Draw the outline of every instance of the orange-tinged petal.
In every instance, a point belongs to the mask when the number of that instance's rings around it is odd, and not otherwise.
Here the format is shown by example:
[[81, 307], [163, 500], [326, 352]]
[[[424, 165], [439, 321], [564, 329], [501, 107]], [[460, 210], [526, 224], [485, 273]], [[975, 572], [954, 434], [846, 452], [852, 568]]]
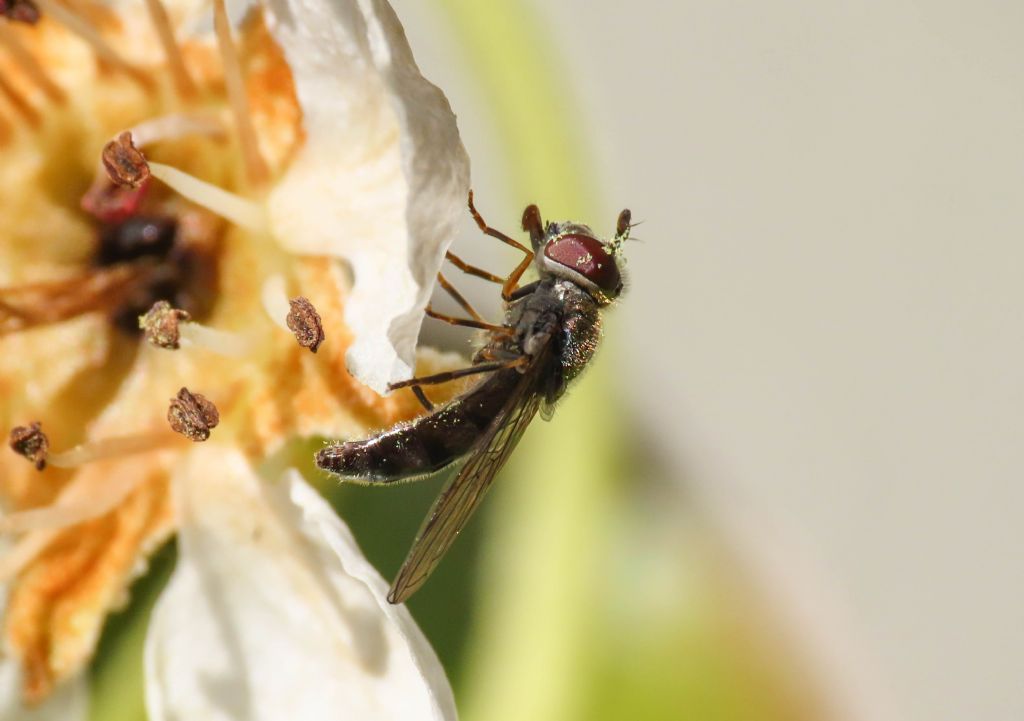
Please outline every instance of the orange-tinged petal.
[[82, 470], [100, 490], [105, 479], [115, 475], [130, 475], [143, 480], [118, 508], [102, 517], [64, 529], [19, 577], [10, 592], [4, 625], [8, 645], [25, 666], [24, 693], [27, 702], [41, 701], [57, 684], [80, 671], [91, 657], [106, 615], [123, 603], [126, 585], [143, 569], [139, 562], [168, 537], [173, 528], [173, 515], [168, 487], [166, 462], [153, 453], [128, 459], [95, 463]]

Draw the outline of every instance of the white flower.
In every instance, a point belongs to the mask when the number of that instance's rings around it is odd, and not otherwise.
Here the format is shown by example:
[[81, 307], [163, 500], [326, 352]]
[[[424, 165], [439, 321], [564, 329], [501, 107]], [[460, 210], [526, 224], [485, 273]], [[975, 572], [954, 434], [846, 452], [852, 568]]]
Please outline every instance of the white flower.
[[[0, 582], [6, 582], [5, 657], [0, 662], [0, 719], [83, 719], [89, 701], [81, 679], [105, 620], [155, 547], [179, 533], [179, 564], [153, 615], [146, 648], [146, 701], [152, 719], [450, 719], [456, 712], [443, 670], [406, 610], [385, 603], [386, 586], [360, 553], [346, 527], [293, 470], [282, 479], [261, 479], [254, 469], [291, 436], [349, 436], [412, 415], [419, 407], [408, 392], [382, 399], [345, 374], [343, 358], [364, 383], [378, 390], [411, 374], [415, 360], [435, 371], [451, 360], [413, 355], [423, 308], [468, 193], [468, 164], [448, 102], [419, 74], [396, 15], [383, 0], [267, 0], [237, 30], [241, 73], [233, 72], [209, 33], [179, 41], [180, 65], [166, 60], [141, 1], [117, 4], [121, 27], [105, 26], [84, 46], [61, 26], [74, 12], [51, 0], [36, 0], [44, 17], [39, 29], [0, 27], [0, 44], [16, 43], [42, 63], [43, 77], [13, 66], [3, 71], [32, 113], [21, 127], [0, 113], [0, 186], [6, 188], [0, 250], [0, 422], [13, 427], [41, 418], [56, 451], [82, 441], [83, 449], [56, 455], [42, 474], [7, 450], [0, 457], [1, 532], [16, 538], [0, 559]], [[136, 309], [118, 284], [156, 271], [184, 272], [163, 256], [96, 266], [97, 229], [110, 227], [65, 202], [78, 180], [95, 168], [101, 143], [125, 128], [135, 128], [139, 144], [154, 144], [153, 176], [170, 183], [126, 199], [116, 212], [138, 206], [175, 218], [182, 234], [198, 236], [182, 286], [208, 277], [203, 320], [174, 352], [125, 339], [108, 320]], [[192, 446], [166, 430], [167, 400], [186, 384], [219, 407], [221, 419], [204, 446]], [[311, 298], [327, 329], [324, 347], [314, 357], [271, 322], [285, 284]], [[167, 3], [172, 31], [193, 14], [194, 2]], [[219, 94], [233, 83], [244, 90], [240, 104]], [[350, 263], [356, 280], [350, 290], [337, 259]], [[56, 294], [70, 280], [78, 305]], [[105, 57], [107, 67], [97, 70], [93, 51]], [[20, 695], [40, 704], [27, 712]], [[58, 193], [41, 184], [66, 181]]]

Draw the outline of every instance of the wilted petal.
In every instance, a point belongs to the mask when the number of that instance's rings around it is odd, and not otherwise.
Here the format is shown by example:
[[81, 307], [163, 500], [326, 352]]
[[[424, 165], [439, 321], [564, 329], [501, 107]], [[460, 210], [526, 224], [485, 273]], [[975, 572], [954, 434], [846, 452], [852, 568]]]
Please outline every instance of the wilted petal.
[[178, 565], [152, 616], [146, 648], [146, 702], [151, 721], [182, 719], [273, 721], [286, 718], [307, 721], [346, 719], [455, 719], [453, 697], [437, 658], [405, 608], [386, 604], [386, 584], [360, 553], [350, 533], [325, 502], [293, 471], [275, 485], [260, 481], [242, 455], [225, 448], [209, 447], [194, 450], [176, 478], [181, 519]]
[[468, 193], [469, 165], [450, 106], [442, 92], [421, 76], [396, 15], [384, 0], [266, 0], [271, 32], [285, 52], [302, 110], [306, 142], [268, 200], [274, 234], [291, 251], [345, 258], [353, 267], [356, 282], [347, 303], [346, 320], [356, 338], [347, 356], [350, 372], [382, 394], [389, 382], [409, 378], [414, 365], [414, 349], [424, 307]]

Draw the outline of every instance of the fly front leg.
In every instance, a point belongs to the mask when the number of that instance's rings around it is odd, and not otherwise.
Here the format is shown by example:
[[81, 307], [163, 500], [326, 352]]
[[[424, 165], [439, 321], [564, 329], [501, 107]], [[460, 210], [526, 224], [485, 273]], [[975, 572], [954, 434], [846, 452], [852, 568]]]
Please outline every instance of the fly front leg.
[[511, 302], [517, 298], [518, 285], [519, 281], [533, 262], [535, 255], [531, 252], [527, 250], [528, 254], [506, 279], [502, 287], [502, 297], [505, 302]]
[[[520, 279], [533, 262], [534, 256], [533, 251], [507, 235], [489, 226], [475, 207], [472, 189], [469, 193], [468, 204], [470, 212], [480, 230], [487, 235], [497, 239], [523, 252], [525, 257], [507, 278], [502, 282], [502, 298], [507, 302], [511, 301]], [[532, 217], [536, 217], [537, 222], [540, 222], [539, 212], [534, 205], [527, 209], [528, 214], [533, 211]], [[534, 232], [532, 227], [527, 228], [526, 214], [524, 214], [524, 228], [530, 231], [532, 240]]]
[[472, 216], [479, 228], [484, 234], [497, 239], [525, 253], [532, 255], [532, 251], [517, 241], [505, 234], [489, 226], [475, 207], [474, 202], [474, 194], [470, 189], [468, 199], [468, 207]]

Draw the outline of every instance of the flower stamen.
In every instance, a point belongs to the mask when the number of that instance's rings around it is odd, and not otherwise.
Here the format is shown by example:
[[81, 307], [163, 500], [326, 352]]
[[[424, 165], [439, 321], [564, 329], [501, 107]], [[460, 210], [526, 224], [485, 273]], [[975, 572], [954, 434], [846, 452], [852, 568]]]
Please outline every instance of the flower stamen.
[[[49, 544], [54, 534], [62, 528], [100, 516], [115, 508], [144, 480], [144, 476], [132, 474], [113, 475], [104, 482], [101, 493], [96, 492], [95, 479], [74, 478], [62, 489], [54, 502], [47, 506], [28, 509], [0, 517], [0, 533], [8, 534], [28, 533], [6, 553], [0, 556], [0, 583], [6, 582], [28, 564]], [[48, 459], [51, 465], [67, 468], [78, 467], [93, 462], [157, 450], [174, 442], [174, 437], [164, 431], [104, 439], [83, 444], [61, 453], [51, 454]]]
[[161, 0], [146, 0], [146, 5], [169, 66], [177, 92], [185, 98], [191, 98], [196, 94], [197, 88], [186, 66], [180, 49], [175, 38], [174, 29], [166, 10]]
[[33, 81], [54, 103], [63, 104], [66, 100], [66, 94], [47, 73], [43, 66], [25, 46], [13, 31], [4, 23], [0, 23], [0, 45], [4, 45], [13, 59], [21, 68], [29, 80]]
[[168, 411], [167, 418], [172, 430], [195, 442], [203, 442], [209, 438], [211, 429], [219, 424], [219, 413], [215, 405], [204, 396], [197, 393], [191, 393], [187, 388], [182, 387], [175, 398], [171, 400]]
[[102, 459], [125, 456], [148, 451], [167, 444], [169, 437], [165, 434], [151, 433], [107, 438], [78, 445], [66, 451], [51, 453], [49, 439], [41, 427], [41, 423], [37, 421], [25, 426], [19, 426], [12, 429], [9, 438], [9, 444], [12, 450], [30, 461], [41, 471], [48, 465], [61, 468], [72, 468]]
[[142, 175], [150, 175], [160, 180], [180, 195], [239, 226], [261, 233], [266, 232], [268, 222], [263, 207], [259, 204], [194, 177], [176, 168], [160, 163], [147, 161], [132, 141], [131, 132], [123, 132], [116, 141], [111, 141], [103, 150], [103, 164], [111, 181], [118, 185], [133, 187], [133, 182], [141, 182]]
[[139, 327], [143, 330], [146, 340], [153, 345], [168, 350], [176, 350], [183, 346], [204, 348], [220, 355], [235, 357], [245, 357], [251, 350], [251, 344], [241, 335], [207, 327], [191, 320], [190, 314], [183, 310], [174, 308], [165, 299], [156, 302], [145, 315], [139, 316]]
[[[122, 187], [112, 183], [101, 155], [96, 176], [90, 187], [83, 196], [80, 204], [81, 208], [103, 222], [113, 223], [125, 220], [137, 212], [147, 189], [148, 184], [144, 182], [138, 188]], [[128, 131], [136, 148], [140, 148], [152, 143], [178, 139], [192, 135], [215, 137], [223, 135], [224, 129], [219, 120], [210, 115], [187, 113], [177, 113], [152, 118], [135, 126]]]
[[214, 28], [221, 56], [226, 89], [230, 105], [236, 124], [247, 174], [251, 183], [258, 185], [267, 179], [268, 171], [259, 149], [256, 132], [251, 120], [250, 108], [239, 58], [231, 34], [231, 28], [224, 0], [214, 0]]
[[155, 91], [156, 87], [152, 77], [143, 70], [127, 60], [104, 40], [98, 31], [86, 20], [55, 0], [32, 0], [36, 5], [47, 15], [76, 35], [91, 47], [98, 57], [127, 75], [149, 92]]
[[164, 349], [175, 350], [180, 347], [180, 323], [191, 321], [191, 315], [184, 310], [173, 308], [167, 300], [160, 300], [155, 303], [146, 314], [139, 317], [139, 327], [143, 330], [145, 339], [151, 344]]

